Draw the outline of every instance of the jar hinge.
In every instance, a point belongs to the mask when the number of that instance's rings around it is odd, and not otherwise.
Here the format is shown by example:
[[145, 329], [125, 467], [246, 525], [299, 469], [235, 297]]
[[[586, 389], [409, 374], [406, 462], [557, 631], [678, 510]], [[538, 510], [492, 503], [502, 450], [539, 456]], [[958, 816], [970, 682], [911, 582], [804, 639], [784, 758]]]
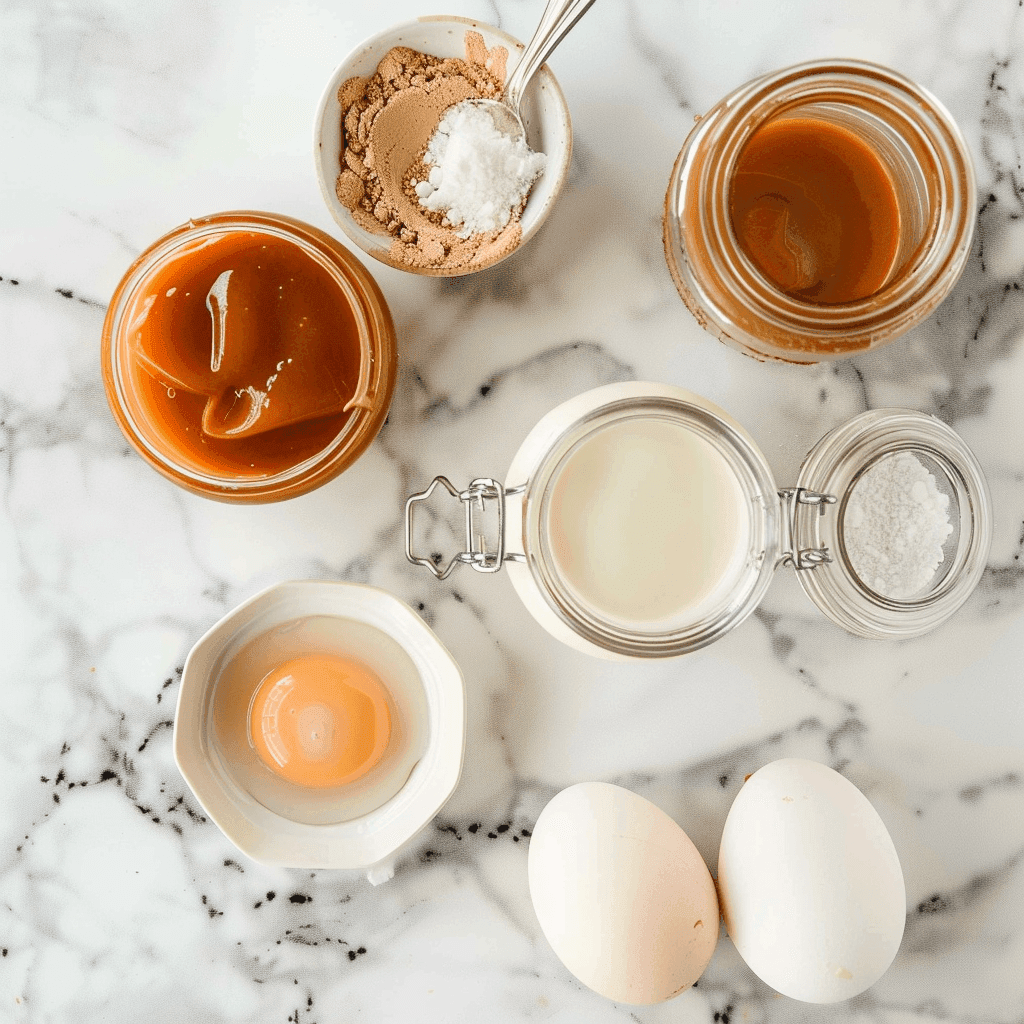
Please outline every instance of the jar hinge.
[[[426, 490], [414, 494], [407, 499], [405, 507], [405, 553], [409, 562], [426, 567], [438, 580], [445, 580], [459, 563], [470, 564], [478, 572], [492, 573], [500, 571], [505, 561], [526, 562], [525, 554], [505, 552], [505, 496], [524, 493], [525, 485], [507, 489], [498, 481], [488, 478], [475, 478], [465, 490], [459, 491], [445, 476], [436, 476]], [[465, 507], [465, 550], [454, 555], [442, 569], [432, 558], [416, 555], [413, 550], [413, 507], [415, 503], [428, 500], [439, 483], [452, 495], [459, 499]], [[485, 533], [478, 527], [478, 516], [483, 518], [488, 502], [496, 502], [497, 520], [495, 550], [489, 550]]]
[[[827, 546], [821, 545], [816, 523], [825, 514], [827, 505], [836, 504], [836, 496], [811, 491], [800, 487], [780, 489], [778, 495], [782, 502], [780, 553], [775, 566], [789, 565], [798, 570], [814, 569], [819, 565], [832, 562], [832, 558]], [[818, 515], [813, 518], [810, 543], [807, 547], [801, 544], [799, 513], [801, 506], [817, 507]]]

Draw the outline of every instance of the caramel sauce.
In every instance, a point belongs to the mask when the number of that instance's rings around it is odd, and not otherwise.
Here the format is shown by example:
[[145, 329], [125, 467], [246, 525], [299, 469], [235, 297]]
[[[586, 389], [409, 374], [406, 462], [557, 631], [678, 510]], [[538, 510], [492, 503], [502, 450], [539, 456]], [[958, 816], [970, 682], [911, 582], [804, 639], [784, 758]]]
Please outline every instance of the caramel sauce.
[[231, 231], [190, 244], [160, 264], [139, 288], [125, 317], [129, 325], [128, 372], [133, 380], [135, 399], [157, 438], [181, 462], [202, 473], [243, 478], [269, 477], [299, 464], [326, 448], [342, 429], [354, 405], [367, 404], [359, 396], [361, 349], [358, 326], [347, 296], [330, 273], [296, 243], [263, 232]]
[[774, 120], [755, 130], [739, 154], [729, 196], [730, 216], [740, 247], [760, 271], [783, 292], [808, 302], [825, 305], [853, 302], [871, 296], [884, 285], [892, 272], [900, 236], [900, 216], [895, 186], [885, 165], [863, 139], [849, 129], [815, 118], [793, 117]]

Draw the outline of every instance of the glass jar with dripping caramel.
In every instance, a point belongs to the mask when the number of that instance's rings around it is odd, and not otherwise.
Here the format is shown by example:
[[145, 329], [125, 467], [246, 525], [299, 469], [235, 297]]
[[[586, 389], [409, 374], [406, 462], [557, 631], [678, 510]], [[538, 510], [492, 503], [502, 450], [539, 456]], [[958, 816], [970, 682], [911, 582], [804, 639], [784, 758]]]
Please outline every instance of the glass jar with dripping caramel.
[[722, 341], [753, 356], [802, 363], [842, 358], [888, 343], [927, 317], [952, 289], [968, 260], [974, 228], [975, 175], [967, 146], [953, 119], [934, 96], [895, 72], [866, 62], [835, 60], [798, 65], [749, 82], [726, 97], [695, 125], [676, 160], [666, 196], [663, 226], [667, 263], [681, 296], [700, 324]]
[[190, 221], [153, 243], [126, 272], [110, 303], [103, 330], [102, 360], [108, 403], [125, 436], [147, 462], [169, 479], [194, 493], [224, 501], [253, 503], [279, 500], [313, 490], [352, 464], [375, 438], [387, 415], [396, 379], [396, 341], [391, 317], [380, 289], [358, 260], [335, 240], [309, 225], [280, 215], [244, 211], [218, 214]]

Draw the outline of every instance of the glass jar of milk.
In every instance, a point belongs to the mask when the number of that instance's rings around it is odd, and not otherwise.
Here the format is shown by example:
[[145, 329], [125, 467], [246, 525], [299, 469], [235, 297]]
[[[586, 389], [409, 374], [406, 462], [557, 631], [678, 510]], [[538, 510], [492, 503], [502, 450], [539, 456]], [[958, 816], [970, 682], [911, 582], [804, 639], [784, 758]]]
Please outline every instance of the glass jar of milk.
[[[962, 605], [981, 578], [990, 543], [992, 515], [986, 482], [975, 457], [952, 429], [930, 416], [905, 410], [872, 410], [829, 432], [807, 456], [794, 487], [778, 489], [766, 459], [750, 435], [724, 411], [698, 395], [664, 384], [630, 381], [597, 388], [556, 407], [536, 424], [514, 457], [504, 483], [480, 478], [461, 491], [443, 476], [406, 502], [406, 555], [443, 580], [461, 563], [492, 574], [506, 567], [518, 595], [538, 622], [557, 638], [583, 652], [615, 659], [674, 657], [708, 645], [741, 623], [759, 604], [777, 567], [793, 567], [810, 598], [828, 617], [857, 636], [896, 639], [920, 635], [938, 626]], [[909, 597], [889, 598], [861, 578], [846, 544], [847, 506], [863, 475], [900, 452], [912, 452], [951, 521], [929, 581]], [[440, 485], [465, 505], [465, 548], [446, 562], [415, 553], [414, 509]], [[872, 517], [881, 540], [900, 548], [909, 527]]]

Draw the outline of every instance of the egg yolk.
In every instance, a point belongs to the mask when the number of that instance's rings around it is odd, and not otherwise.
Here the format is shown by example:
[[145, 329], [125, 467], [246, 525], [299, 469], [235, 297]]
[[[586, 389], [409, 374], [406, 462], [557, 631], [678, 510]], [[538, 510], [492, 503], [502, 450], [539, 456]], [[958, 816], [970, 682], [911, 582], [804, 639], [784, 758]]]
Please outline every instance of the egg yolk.
[[388, 744], [392, 725], [385, 690], [379, 679], [362, 665], [335, 655], [312, 655], [294, 658], [278, 666], [263, 679], [251, 702], [249, 712], [249, 739], [262, 762], [278, 776], [296, 785], [314, 788], [334, 787], [356, 781], [379, 762]]

